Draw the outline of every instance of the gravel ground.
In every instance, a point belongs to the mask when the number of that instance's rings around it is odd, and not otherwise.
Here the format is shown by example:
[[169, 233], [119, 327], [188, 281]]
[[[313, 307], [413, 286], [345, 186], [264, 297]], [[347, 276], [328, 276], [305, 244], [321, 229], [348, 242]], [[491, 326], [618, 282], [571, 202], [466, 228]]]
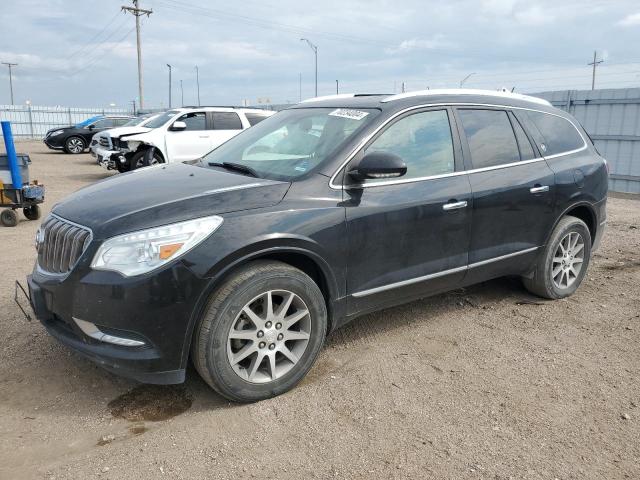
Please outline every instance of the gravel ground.
[[[602, 246], [593, 259], [588, 277], [574, 297], [550, 303], [528, 295], [517, 279], [501, 279], [365, 316], [330, 336], [317, 364], [299, 386], [284, 396], [250, 405], [231, 405], [207, 388], [192, 369], [183, 387], [145, 387], [103, 371], [52, 340], [38, 322], [27, 323], [13, 302], [13, 281], [29, 274], [34, 260], [33, 240], [38, 222], [21, 221], [17, 228], [0, 228], [2, 275], [0, 279], [0, 319], [3, 335], [0, 364], [0, 478], [125, 478], [135, 474], [136, 480], [164, 478], [356, 478], [605, 479], [640, 478], [640, 347], [640, 200], [618, 196], [609, 200], [609, 227]], [[46, 211], [69, 192], [110, 175], [92, 163], [90, 155], [71, 156], [49, 151], [39, 142], [18, 143], [18, 150], [32, 154], [31, 174], [47, 185]]]

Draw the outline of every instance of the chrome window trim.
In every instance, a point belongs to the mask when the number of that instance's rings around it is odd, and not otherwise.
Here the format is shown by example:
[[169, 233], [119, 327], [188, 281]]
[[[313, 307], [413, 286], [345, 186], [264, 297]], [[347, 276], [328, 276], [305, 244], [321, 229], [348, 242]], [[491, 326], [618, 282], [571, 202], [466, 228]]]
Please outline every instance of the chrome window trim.
[[533, 247], [523, 250], [473, 263], [468, 265], [451, 269], [445, 270], [431, 274], [377, 287], [353, 293], [351, 296], [359, 298], [389, 290], [406, 286], [436, 278], [468, 270], [488, 264], [510, 258], [520, 255], [532, 252], [538, 249], [540, 247]]
[[[572, 120], [558, 114], [533, 108], [495, 104], [458, 102], [456, 103], [438, 103], [415, 105], [404, 109], [397, 112], [380, 125], [371, 133], [361, 140], [358, 144], [349, 154], [346, 159], [336, 170], [329, 179], [329, 188], [336, 190], [342, 190], [356, 188], [365, 188], [386, 185], [391, 185], [436, 179], [452, 176], [472, 174], [483, 171], [493, 170], [531, 163], [555, 158], [579, 152], [587, 149], [587, 143], [582, 133]], [[406, 113], [416, 110], [433, 107], [450, 107], [490, 107], [531, 111], [556, 116], [569, 122], [578, 133], [583, 141], [583, 146], [577, 149], [548, 156], [540, 157], [534, 159], [506, 164], [467, 170], [463, 170], [449, 173], [431, 176], [408, 179], [384, 181], [356, 185], [344, 187], [344, 185], [337, 185], [334, 183], [337, 176], [355, 156], [373, 137], [390, 123], [398, 117]]]

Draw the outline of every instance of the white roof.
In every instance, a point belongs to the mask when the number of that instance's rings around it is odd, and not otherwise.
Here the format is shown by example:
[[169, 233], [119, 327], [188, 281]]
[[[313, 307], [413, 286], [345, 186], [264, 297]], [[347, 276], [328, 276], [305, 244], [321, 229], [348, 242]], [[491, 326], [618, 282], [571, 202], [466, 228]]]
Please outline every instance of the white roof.
[[497, 90], [469, 89], [456, 88], [452, 89], [433, 89], [408, 92], [385, 97], [381, 102], [385, 103], [406, 98], [421, 96], [452, 95], [482, 95], [506, 98], [517, 99], [547, 106], [551, 106], [551, 103], [546, 100], [536, 97], [517, 93], [513, 93], [507, 90]]

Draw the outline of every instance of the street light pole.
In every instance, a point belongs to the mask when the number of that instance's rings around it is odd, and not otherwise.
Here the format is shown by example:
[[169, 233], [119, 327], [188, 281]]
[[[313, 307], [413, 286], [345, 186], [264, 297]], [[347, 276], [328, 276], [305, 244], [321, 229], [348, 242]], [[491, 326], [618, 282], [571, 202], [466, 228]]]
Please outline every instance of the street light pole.
[[319, 96], [318, 95], [318, 65], [317, 61], [318, 55], [318, 47], [309, 40], [305, 38], [301, 38], [300, 40], [306, 42], [309, 46], [314, 52], [315, 58], [315, 97]]
[[183, 82], [181, 78], [180, 82], [181, 96], [181, 106], [184, 107], [184, 97], [183, 86]]
[[473, 73], [468, 74], [465, 78], [460, 81], [460, 88], [462, 88], [464, 84], [471, 76], [476, 74], [476, 72], [471, 72]]
[[169, 109], [171, 109], [172, 105], [172, 94], [171, 90], [172, 82], [171, 78], [172, 72], [172, 67], [170, 64], [166, 64], [169, 70]]
[[197, 94], [198, 106], [201, 106], [200, 96], [199, 77], [199, 70], [197, 65], [195, 66], [196, 74], [197, 90]]
[[338, 96], [339, 92], [339, 80], [336, 80], [336, 93]]
[[0, 62], [4, 65], [7, 65], [9, 71], [10, 91], [11, 105], [14, 105], [14, 99], [12, 81], [12, 67], [18, 66], [18, 64], [17, 63], [5, 62]]

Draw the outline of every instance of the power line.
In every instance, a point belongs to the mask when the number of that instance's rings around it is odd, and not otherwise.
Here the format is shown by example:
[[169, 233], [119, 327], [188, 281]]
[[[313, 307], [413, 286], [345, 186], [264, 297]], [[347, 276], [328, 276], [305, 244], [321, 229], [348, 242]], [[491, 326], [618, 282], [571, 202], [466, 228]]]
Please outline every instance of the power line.
[[[69, 59], [75, 57], [88, 48], [92, 46], [92, 42], [95, 40], [111, 26], [115, 20], [120, 14], [120, 12], [116, 12], [106, 25], [95, 34], [88, 40], [78, 49], [69, 55]], [[123, 21], [118, 29], [125, 23]]]
[[101, 52], [101, 54], [95, 57], [83, 67], [67, 75], [68, 77], [72, 77], [77, 75], [85, 71], [95, 64], [109, 53], [119, 46], [135, 29], [133, 26], [131, 29], [127, 31], [123, 37], [122, 37], [110, 47], [105, 50]]

